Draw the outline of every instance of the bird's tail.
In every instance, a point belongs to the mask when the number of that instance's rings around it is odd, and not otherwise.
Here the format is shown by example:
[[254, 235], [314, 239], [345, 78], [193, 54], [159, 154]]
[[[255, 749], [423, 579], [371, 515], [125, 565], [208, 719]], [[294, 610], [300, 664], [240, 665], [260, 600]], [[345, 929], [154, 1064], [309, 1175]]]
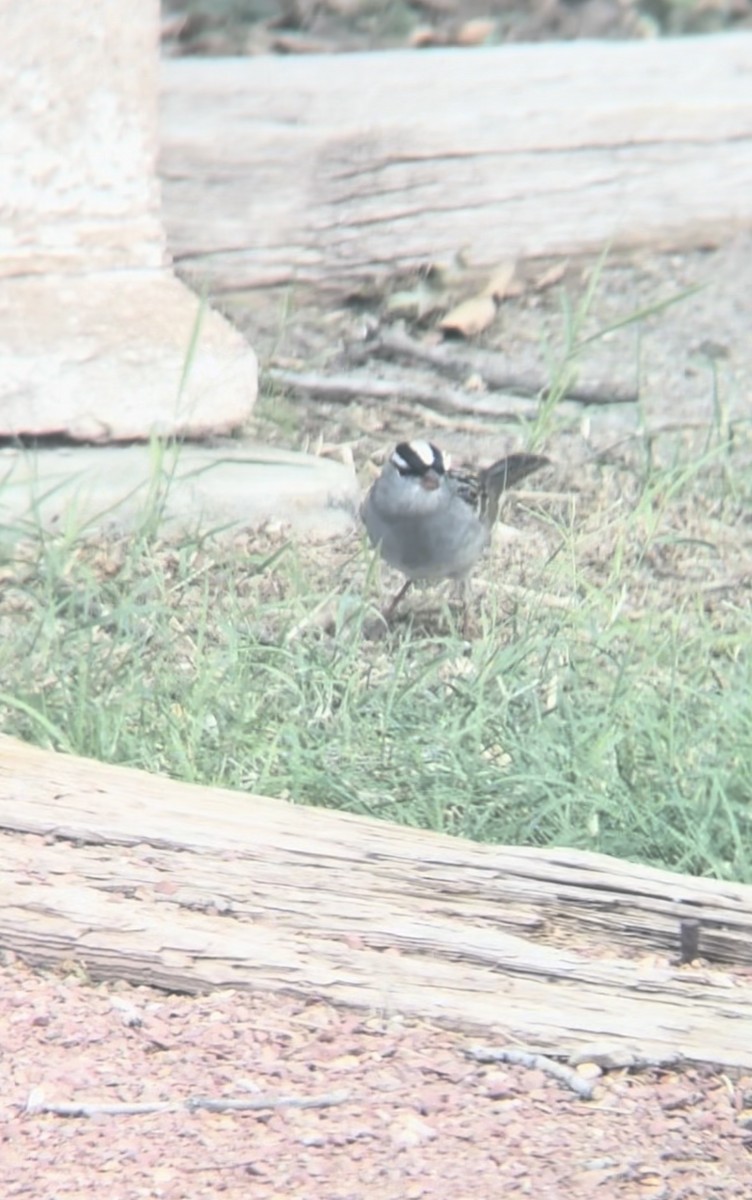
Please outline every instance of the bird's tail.
[[544, 456], [524, 453], [514, 453], [493, 464], [484, 471], [483, 475], [488, 501], [488, 507], [485, 515], [489, 524], [493, 524], [497, 518], [500, 498], [503, 493], [537, 470], [549, 464], [550, 460]]

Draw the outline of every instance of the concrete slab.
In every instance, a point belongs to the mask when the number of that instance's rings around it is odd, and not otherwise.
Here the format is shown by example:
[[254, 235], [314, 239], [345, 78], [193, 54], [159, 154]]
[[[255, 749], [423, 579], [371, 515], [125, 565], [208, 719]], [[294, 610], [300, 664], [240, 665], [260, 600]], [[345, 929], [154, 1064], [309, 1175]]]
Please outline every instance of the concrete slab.
[[0, 436], [64, 434], [74, 440], [103, 442], [171, 435], [197, 438], [210, 433], [226, 434], [245, 425], [257, 394], [257, 359], [241, 334], [216, 312], [204, 312], [196, 334], [200, 300], [172, 274], [161, 221], [159, 187], [156, 175], [159, 0], [25, 0], [1, 0], [0, 93], [10, 101], [1, 107], [3, 174], [0, 205]]
[[328, 459], [234, 441], [225, 445], [165, 447], [154, 445], [20, 449], [0, 448], [0, 536], [12, 539], [36, 529], [110, 533], [126, 533], [137, 528], [157, 496], [161, 505], [160, 532], [171, 540], [195, 531], [223, 536], [277, 519], [319, 536], [340, 534], [355, 526], [359, 489], [353, 467]]
[[242, 335], [217, 313], [202, 307], [200, 300], [166, 270], [141, 270], [126, 273], [114, 271], [83, 275], [50, 275], [0, 280], [0, 436], [64, 434], [72, 439], [95, 442], [228, 433], [243, 425], [250, 416], [257, 394], [257, 357]]

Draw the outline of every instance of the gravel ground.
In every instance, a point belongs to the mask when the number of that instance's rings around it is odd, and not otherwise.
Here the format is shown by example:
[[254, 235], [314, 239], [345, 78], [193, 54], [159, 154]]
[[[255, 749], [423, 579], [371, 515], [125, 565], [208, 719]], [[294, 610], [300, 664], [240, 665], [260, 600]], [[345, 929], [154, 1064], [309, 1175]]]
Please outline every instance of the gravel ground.
[[[386, 1014], [353, 1013], [316, 1001], [230, 991], [199, 997], [173, 996], [123, 984], [94, 986], [77, 974], [40, 974], [9, 957], [0, 972], [0, 1024], [5, 1080], [0, 1108], [4, 1197], [33, 1196], [37, 1200], [73, 1200], [105, 1194], [112, 1200], [227, 1198], [263, 1200], [466, 1200], [485, 1197], [677, 1199], [751, 1196], [752, 1076], [735, 1078], [700, 1068], [638, 1072], [614, 1071], [596, 1080], [594, 1100], [585, 1101], [540, 1069], [476, 1064], [465, 1053], [479, 1038]], [[240, 1111], [190, 1110], [186, 1103], [198, 1097], [247, 1101], [287, 1097], [293, 1104]], [[166, 1104], [166, 1111], [97, 1113], [97, 1105]], [[65, 1105], [95, 1105], [91, 1116], [62, 1116], [43, 1108]]]

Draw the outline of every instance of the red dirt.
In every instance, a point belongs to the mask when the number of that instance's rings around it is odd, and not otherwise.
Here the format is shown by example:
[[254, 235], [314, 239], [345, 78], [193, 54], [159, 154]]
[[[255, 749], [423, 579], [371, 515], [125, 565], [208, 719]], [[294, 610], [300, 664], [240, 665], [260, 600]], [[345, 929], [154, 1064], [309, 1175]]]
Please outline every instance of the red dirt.
[[[596, 1081], [594, 1100], [584, 1101], [542, 1071], [513, 1066], [480, 1066], [464, 1052], [483, 1039], [382, 1013], [365, 1015], [288, 997], [227, 991], [202, 997], [174, 996], [124, 984], [94, 985], [78, 976], [36, 973], [9, 956], [0, 973], [0, 1026], [5, 1077], [0, 1108], [4, 1196], [56, 1200], [107, 1195], [108, 1200], [228, 1198], [232, 1200], [455, 1200], [584, 1198], [678, 1200], [752, 1196], [752, 1080], [689, 1066], [680, 1071], [612, 1072]], [[233, 1112], [190, 1111], [181, 1106], [191, 1098], [319, 1097], [345, 1092], [333, 1106]], [[177, 1110], [150, 1114], [65, 1117], [39, 1111], [45, 1104], [127, 1104], [172, 1101]]]

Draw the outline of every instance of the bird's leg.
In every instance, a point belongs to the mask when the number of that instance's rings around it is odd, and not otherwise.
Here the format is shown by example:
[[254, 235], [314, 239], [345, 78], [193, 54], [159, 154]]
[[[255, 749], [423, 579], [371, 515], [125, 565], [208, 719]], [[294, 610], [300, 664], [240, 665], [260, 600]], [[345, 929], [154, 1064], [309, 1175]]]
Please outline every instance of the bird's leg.
[[462, 623], [461, 628], [463, 637], [468, 639], [470, 628], [470, 609], [471, 591], [469, 579], [466, 576], [461, 583], [462, 615]]
[[412, 585], [412, 579], [407, 579], [405, 583], [384, 611], [383, 616], [386, 621], [390, 621], [397, 607]]
[[469, 577], [467, 575], [454, 580], [454, 590], [456, 598], [459, 602], [461, 611], [460, 630], [463, 637], [468, 637], [468, 633], [470, 625], [470, 610], [471, 590]]

